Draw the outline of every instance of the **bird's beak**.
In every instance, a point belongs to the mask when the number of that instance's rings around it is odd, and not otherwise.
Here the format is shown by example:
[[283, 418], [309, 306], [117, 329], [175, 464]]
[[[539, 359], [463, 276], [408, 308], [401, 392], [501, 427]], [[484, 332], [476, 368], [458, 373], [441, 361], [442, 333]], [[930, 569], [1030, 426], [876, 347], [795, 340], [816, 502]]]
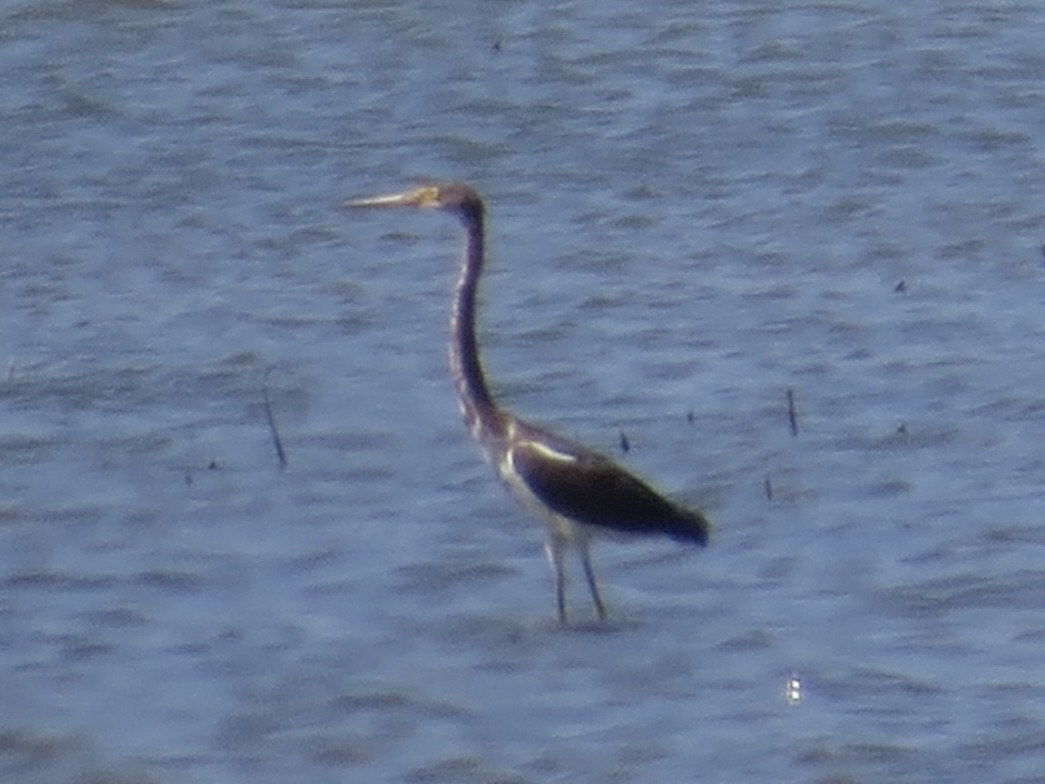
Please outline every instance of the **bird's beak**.
[[347, 208], [373, 207], [390, 206], [406, 206], [405, 198], [408, 194], [394, 194], [390, 195], [347, 200], [343, 206]]
[[342, 205], [346, 208], [355, 208], [399, 206], [434, 206], [435, 195], [433, 187], [424, 187], [402, 193], [349, 200]]

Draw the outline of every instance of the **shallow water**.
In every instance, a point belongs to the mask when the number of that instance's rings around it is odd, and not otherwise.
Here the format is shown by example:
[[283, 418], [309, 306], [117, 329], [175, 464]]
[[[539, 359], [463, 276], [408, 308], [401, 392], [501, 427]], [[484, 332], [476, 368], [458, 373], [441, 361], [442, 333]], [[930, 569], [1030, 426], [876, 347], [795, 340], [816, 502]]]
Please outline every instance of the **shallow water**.
[[[1036, 781], [1044, 764], [1042, 501], [1043, 367], [1042, 11], [1030, 4], [896, 6], [892, 4], [599, 4], [51, 2], [9, 3], [0, 15], [0, 145], [4, 158], [0, 220], [7, 250], [0, 277], [0, 777], [11, 782], [455, 781]], [[431, 176], [472, 181], [489, 197], [491, 258], [482, 327], [489, 371], [505, 405], [606, 451], [714, 519], [715, 537], [703, 553], [656, 541], [602, 546], [594, 556], [615, 620], [593, 625], [581, 583], [571, 595], [575, 624], [558, 628], [538, 529], [507, 500], [460, 426], [445, 368], [445, 314], [460, 239], [452, 219], [408, 212], [344, 214], [343, 198], [392, 191]], [[266, 421], [266, 390], [290, 461], [281, 472]], [[795, 398], [798, 436], [788, 429], [787, 390]], [[785, 698], [789, 677], [801, 679], [801, 700]]]

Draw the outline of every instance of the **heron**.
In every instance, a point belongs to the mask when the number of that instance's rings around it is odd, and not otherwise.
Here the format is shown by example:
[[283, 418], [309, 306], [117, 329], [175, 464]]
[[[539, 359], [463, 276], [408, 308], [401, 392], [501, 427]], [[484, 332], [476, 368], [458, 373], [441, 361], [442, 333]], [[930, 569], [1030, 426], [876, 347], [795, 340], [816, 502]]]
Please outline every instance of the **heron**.
[[475, 188], [463, 183], [428, 184], [400, 193], [345, 201], [346, 208], [409, 207], [436, 209], [456, 215], [465, 229], [465, 244], [451, 306], [449, 353], [450, 367], [463, 420], [512, 496], [547, 527], [545, 549], [553, 573], [557, 618], [562, 625], [567, 622], [567, 592], [566, 555], [571, 549], [577, 551], [599, 621], [607, 619], [606, 605], [601, 596], [591, 560], [590, 547], [595, 538], [658, 535], [705, 547], [711, 524], [701, 512], [671, 501], [646, 483], [605, 456], [577, 442], [530, 423], [498, 405], [487, 382], [480, 357], [476, 326], [478, 288], [484, 264], [485, 205]]

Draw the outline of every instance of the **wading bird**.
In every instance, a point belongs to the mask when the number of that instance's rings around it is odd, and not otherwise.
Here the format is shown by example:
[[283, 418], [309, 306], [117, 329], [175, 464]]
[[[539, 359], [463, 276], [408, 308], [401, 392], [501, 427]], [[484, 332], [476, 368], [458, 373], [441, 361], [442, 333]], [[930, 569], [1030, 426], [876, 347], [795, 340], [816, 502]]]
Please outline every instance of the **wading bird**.
[[606, 607], [600, 595], [590, 557], [590, 540], [599, 535], [661, 535], [702, 546], [706, 545], [710, 526], [704, 515], [673, 503], [612, 461], [582, 445], [525, 422], [497, 405], [487, 384], [480, 360], [476, 330], [477, 290], [484, 260], [484, 203], [472, 186], [453, 183], [424, 186], [404, 193], [347, 201], [345, 207], [414, 207], [439, 209], [455, 214], [465, 227], [466, 241], [451, 308], [450, 364], [462, 414], [473, 437], [478, 441], [500, 477], [516, 500], [544, 523], [549, 533], [545, 547], [554, 575], [557, 611], [560, 622], [566, 622], [566, 591], [565, 554], [570, 547], [577, 548], [599, 620], [606, 619]]

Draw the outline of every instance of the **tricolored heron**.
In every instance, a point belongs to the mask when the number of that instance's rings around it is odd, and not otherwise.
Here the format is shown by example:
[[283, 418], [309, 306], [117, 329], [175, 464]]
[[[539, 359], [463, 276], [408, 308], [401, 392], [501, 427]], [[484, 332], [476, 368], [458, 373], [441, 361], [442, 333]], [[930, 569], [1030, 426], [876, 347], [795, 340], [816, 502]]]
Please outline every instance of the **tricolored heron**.
[[710, 525], [702, 514], [669, 501], [644, 482], [606, 458], [580, 444], [533, 425], [498, 406], [489, 390], [481, 364], [475, 326], [478, 284], [484, 261], [484, 204], [478, 193], [469, 185], [454, 183], [423, 186], [403, 193], [348, 201], [346, 207], [404, 206], [440, 209], [458, 215], [467, 235], [451, 312], [450, 364], [463, 417], [473, 437], [477, 440], [515, 499], [544, 523], [548, 530], [546, 549], [554, 574], [558, 619], [566, 621], [566, 580], [564, 555], [571, 546], [577, 548], [599, 620], [606, 618], [606, 607], [600, 595], [590, 557], [590, 540], [599, 535], [664, 535], [703, 547], [707, 542]]

